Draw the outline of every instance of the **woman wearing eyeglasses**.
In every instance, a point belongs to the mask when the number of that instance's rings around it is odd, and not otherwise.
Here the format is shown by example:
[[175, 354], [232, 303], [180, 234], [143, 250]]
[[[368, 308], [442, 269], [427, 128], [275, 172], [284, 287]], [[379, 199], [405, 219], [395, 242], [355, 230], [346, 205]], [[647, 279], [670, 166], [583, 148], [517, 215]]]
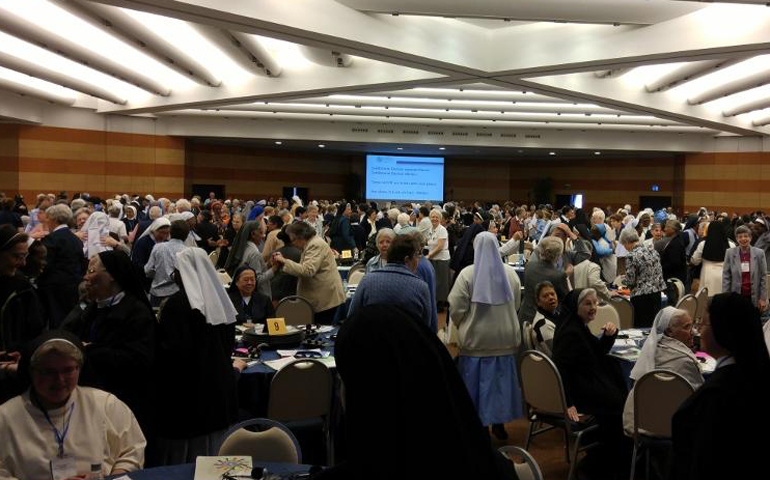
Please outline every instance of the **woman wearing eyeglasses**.
[[0, 406], [0, 435], [3, 445], [0, 449], [0, 479], [74, 479], [93, 474], [96, 479], [106, 475], [117, 475], [141, 469], [144, 463], [145, 438], [131, 410], [117, 397], [102, 390], [78, 386], [78, 382], [85, 358], [82, 345], [77, 337], [66, 332], [52, 331], [40, 336], [25, 353], [21, 368], [22, 373], [31, 380], [31, 387], [24, 393]]
[[681, 405], [672, 420], [673, 447], [673, 468], [669, 477], [680, 480], [695, 479], [755, 478], [766, 466], [767, 445], [766, 434], [770, 428], [770, 419], [765, 410], [770, 401], [770, 359], [763, 337], [759, 313], [747, 297], [733, 291], [714, 296], [698, 326], [703, 350], [717, 360], [716, 369], [706, 380], [703, 386]]

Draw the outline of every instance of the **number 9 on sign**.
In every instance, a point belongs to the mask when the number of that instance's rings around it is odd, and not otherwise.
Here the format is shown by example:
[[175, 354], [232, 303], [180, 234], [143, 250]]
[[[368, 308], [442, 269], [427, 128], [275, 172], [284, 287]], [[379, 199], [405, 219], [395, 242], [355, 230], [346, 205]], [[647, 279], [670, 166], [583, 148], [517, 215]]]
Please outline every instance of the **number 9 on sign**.
[[266, 320], [266, 324], [268, 332], [268, 335], [281, 335], [286, 333], [286, 326], [284, 318], [270, 318]]

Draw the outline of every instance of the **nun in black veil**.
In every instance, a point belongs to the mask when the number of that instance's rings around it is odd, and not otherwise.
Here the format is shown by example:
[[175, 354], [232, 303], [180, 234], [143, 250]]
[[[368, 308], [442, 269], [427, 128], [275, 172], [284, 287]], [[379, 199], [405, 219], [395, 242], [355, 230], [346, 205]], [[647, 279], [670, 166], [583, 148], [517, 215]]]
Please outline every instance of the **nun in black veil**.
[[[318, 479], [441, 479], [517, 479], [513, 465], [493, 449], [487, 430], [482, 425], [468, 392], [446, 348], [426, 325], [395, 307], [379, 305], [362, 308], [344, 324], [340, 331], [335, 350], [338, 371], [344, 385], [347, 461], [323, 472]], [[384, 426], [374, 436], [370, 430], [373, 424]]]
[[148, 386], [154, 361], [155, 318], [146, 295], [128, 256], [120, 251], [115, 250], [102, 252], [90, 259], [85, 278], [85, 285], [89, 302], [84, 310], [67, 317], [61, 328], [77, 335], [84, 343], [86, 363], [91, 367], [81, 373], [81, 384], [101, 389], [113, 394], [127, 404], [135, 414], [146, 436], [151, 432], [149, 417], [150, 404]]

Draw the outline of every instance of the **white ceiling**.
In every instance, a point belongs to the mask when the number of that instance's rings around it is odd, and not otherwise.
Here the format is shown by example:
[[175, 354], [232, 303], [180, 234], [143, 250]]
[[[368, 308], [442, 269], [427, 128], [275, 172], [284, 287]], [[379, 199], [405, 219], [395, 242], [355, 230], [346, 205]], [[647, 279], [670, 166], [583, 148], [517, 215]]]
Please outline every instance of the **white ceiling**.
[[[758, 1], [719, 3], [663, 0], [490, 0], [469, 2], [461, 0], [262, 0], [258, 2], [234, 0], [0, 0], [0, 92], [104, 117], [133, 116], [175, 123], [170, 130], [185, 135], [183, 118], [197, 119], [190, 135], [200, 131], [200, 122], [211, 122], [211, 136], [233, 136], [220, 120], [252, 119], [260, 126], [279, 119], [288, 138], [294, 124], [305, 133], [309, 121], [326, 133], [333, 124], [337, 140], [363, 141], [351, 133], [357, 124], [443, 129], [457, 146], [465, 143], [461, 130], [490, 129], [507, 138], [526, 138], [525, 132], [567, 132], [575, 137], [568, 144], [577, 146], [581, 137], [631, 132], [659, 136], [662, 146], [676, 135], [709, 137], [729, 135], [767, 137], [770, 131], [770, 9]], [[44, 124], [45, 115], [31, 115], [23, 102], [6, 102], [2, 118]], [[257, 129], [247, 136], [268, 137]]]

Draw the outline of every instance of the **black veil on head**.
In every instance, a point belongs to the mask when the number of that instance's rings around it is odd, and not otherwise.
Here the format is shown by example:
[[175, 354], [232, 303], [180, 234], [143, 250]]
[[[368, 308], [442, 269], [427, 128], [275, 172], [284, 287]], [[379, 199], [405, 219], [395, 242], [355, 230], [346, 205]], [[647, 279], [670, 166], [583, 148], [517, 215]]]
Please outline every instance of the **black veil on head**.
[[[469, 479], [499, 479], [488, 433], [482, 425], [468, 392], [447, 350], [424, 323], [395, 307], [384, 305], [364, 307], [347, 321], [340, 330], [335, 352], [338, 370], [344, 384], [346, 417], [351, 448], [347, 468], [352, 471], [347, 478]], [[369, 430], [374, 418], [387, 428], [373, 436]]]
[[249, 270], [256, 274], [255, 268], [250, 267], [247, 263], [237, 268], [234, 273], [227, 292], [231, 293], [238, 292], [237, 282], [241, 274], [246, 271]]
[[123, 291], [130, 294], [145, 304], [149, 309], [151, 307], [142, 285], [142, 279], [138, 276], [136, 271], [128, 256], [120, 250], [112, 250], [99, 253], [99, 258], [107, 271], [119, 285]]
[[704, 244], [702, 256], [705, 260], [717, 262], [724, 262], [725, 252], [729, 247], [727, 232], [724, 225], [721, 221], [714, 221], [709, 223], [707, 234]]

